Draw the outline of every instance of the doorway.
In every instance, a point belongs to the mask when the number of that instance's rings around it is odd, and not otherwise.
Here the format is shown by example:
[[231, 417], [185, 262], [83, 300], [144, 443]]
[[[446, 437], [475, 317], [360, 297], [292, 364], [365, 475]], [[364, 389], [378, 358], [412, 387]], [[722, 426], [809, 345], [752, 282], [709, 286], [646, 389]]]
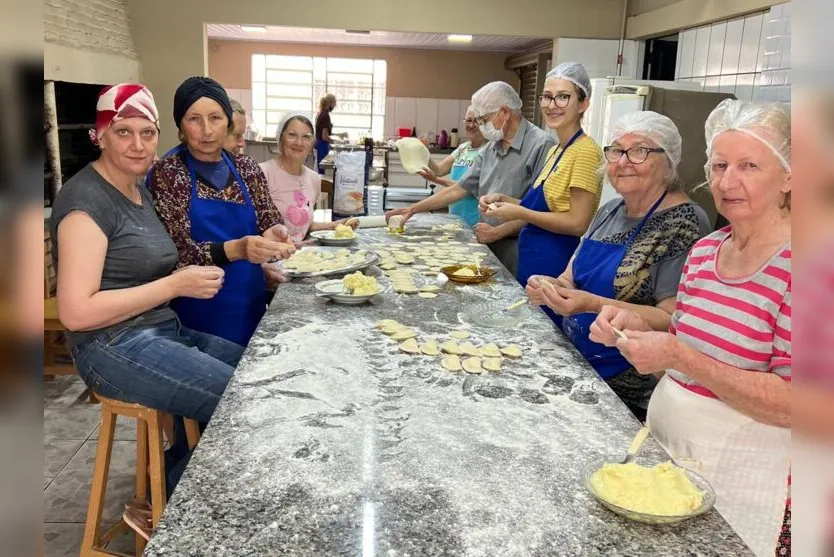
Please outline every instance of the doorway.
[[675, 78], [678, 42], [678, 34], [646, 40], [645, 54], [642, 78], [649, 80], [664, 80], [673, 81]]

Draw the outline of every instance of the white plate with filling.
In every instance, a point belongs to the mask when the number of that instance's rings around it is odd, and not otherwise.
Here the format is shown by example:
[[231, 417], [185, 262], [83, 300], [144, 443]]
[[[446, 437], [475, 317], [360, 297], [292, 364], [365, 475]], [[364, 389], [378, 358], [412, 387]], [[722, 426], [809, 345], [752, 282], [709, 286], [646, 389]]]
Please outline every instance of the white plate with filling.
[[366, 294], [357, 294], [351, 293], [346, 289], [342, 279], [321, 281], [314, 286], [318, 296], [328, 298], [339, 304], [350, 305], [360, 305], [370, 300], [374, 297], [382, 293], [382, 288], [377, 285], [377, 289], [374, 293]]
[[341, 246], [352, 244], [356, 239], [355, 233], [351, 230], [351, 236], [347, 236], [339, 237], [336, 230], [320, 230], [316, 231], [310, 232], [309, 236], [324, 245]]

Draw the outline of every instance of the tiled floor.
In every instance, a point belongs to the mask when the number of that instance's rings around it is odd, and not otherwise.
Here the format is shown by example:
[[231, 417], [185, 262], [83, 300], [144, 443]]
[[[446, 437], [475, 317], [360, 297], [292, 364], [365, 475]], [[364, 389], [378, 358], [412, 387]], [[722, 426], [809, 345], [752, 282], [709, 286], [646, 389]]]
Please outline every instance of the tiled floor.
[[[100, 405], [88, 403], [83, 382], [77, 376], [60, 376], [44, 385], [44, 557], [78, 556], [83, 536], [100, 420]], [[113, 524], [120, 518], [126, 502], [133, 497], [135, 466], [135, 421], [120, 418], [116, 430], [103, 519], [106, 524]], [[107, 547], [112, 550], [130, 555], [134, 554], [134, 535], [129, 532], [121, 535]]]

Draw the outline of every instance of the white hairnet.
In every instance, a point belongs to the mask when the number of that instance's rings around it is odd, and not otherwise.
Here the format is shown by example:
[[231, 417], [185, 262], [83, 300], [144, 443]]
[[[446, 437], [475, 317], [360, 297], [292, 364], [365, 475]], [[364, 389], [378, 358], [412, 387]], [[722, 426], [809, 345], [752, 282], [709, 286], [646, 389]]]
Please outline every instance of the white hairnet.
[[[707, 157], [710, 158], [714, 139], [721, 133], [728, 131], [737, 131], [748, 135], [760, 141], [770, 149], [787, 172], [791, 172], [791, 122], [789, 109], [783, 103], [763, 102], [748, 102], [730, 99], [724, 99], [710, 114], [705, 124], [705, 135], [707, 147]], [[709, 176], [709, 163], [707, 164], [707, 175]]]
[[573, 83], [585, 92], [586, 97], [590, 97], [592, 90], [590, 79], [584, 66], [577, 62], [564, 62], [551, 69], [546, 75], [546, 79], [564, 79]]
[[288, 112], [283, 115], [277, 127], [276, 134], [277, 152], [281, 155], [281, 143], [280, 138], [289, 122], [295, 118], [299, 118], [306, 124], [310, 125], [311, 128], [314, 132], [314, 128], [309, 116], [300, 112]]
[[682, 139], [676, 124], [668, 117], [653, 111], [637, 111], [623, 115], [616, 121], [610, 134], [609, 142], [612, 143], [618, 140], [626, 134], [634, 134], [644, 136], [651, 140], [664, 150], [672, 170], [676, 170], [681, 161], [682, 153]]
[[495, 112], [505, 106], [512, 110], [519, 110], [522, 106], [522, 100], [518, 94], [512, 86], [505, 82], [499, 81], [495, 81], [487, 84], [482, 87], [473, 94], [471, 99], [472, 105], [475, 111], [480, 117]]

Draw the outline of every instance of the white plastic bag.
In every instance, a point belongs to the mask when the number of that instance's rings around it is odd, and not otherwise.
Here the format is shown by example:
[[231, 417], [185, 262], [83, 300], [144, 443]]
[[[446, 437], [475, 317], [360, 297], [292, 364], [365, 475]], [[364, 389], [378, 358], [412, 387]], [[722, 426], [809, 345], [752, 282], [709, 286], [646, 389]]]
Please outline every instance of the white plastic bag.
[[333, 212], [342, 215], [356, 215], [365, 213], [365, 164], [366, 156], [364, 151], [339, 153], [335, 158], [336, 171], [335, 176]]

